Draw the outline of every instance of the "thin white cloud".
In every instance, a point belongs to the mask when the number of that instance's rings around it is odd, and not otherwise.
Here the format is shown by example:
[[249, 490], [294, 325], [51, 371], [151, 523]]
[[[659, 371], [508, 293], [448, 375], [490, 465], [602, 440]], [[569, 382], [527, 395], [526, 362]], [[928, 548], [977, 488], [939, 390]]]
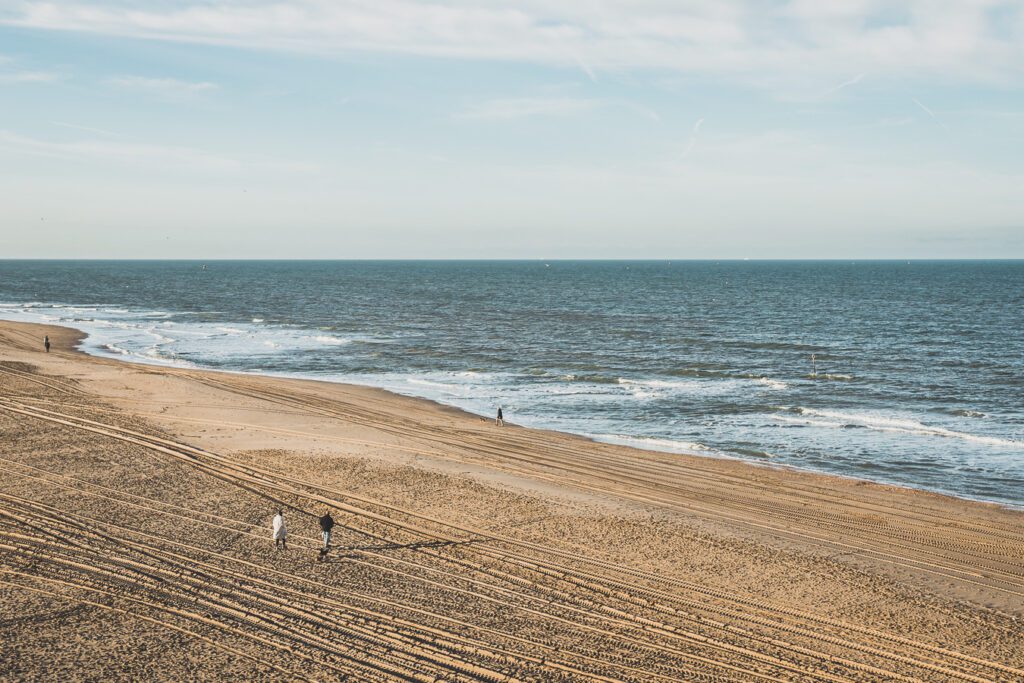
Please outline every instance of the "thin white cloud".
[[684, 149], [680, 156], [681, 159], [686, 158], [693, 150], [696, 144], [698, 134], [705, 120], [703, 117], [698, 119], [692, 127], [690, 136]]
[[20, 72], [0, 73], [0, 84], [34, 84], [51, 83], [60, 80], [60, 75], [52, 72], [34, 71], [18, 71]]
[[922, 103], [916, 98], [912, 98], [912, 101], [932, 118], [936, 118], [935, 113], [928, 107]]
[[209, 82], [198, 82], [186, 81], [170, 78], [156, 78], [137, 76], [118, 76], [106, 79], [104, 83], [110, 86], [141, 92], [161, 98], [174, 100], [187, 99], [218, 89], [216, 84]]
[[85, 159], [129, 163], [147, 163], [181, 165], [223, 171], [236, 171], [243, 165], [240, 161], [188, 147], [92, 140], [84, 140], [68, 142], [56, 142], [22, 135], [6, 130], [0, 130], [0, 147], [34, 155], [64, 159]]
[[871, 125], [871, 127], [880, 128], [902, 127], [913, 124], [915, 121], [914, 117], [907, 116], [905, 117], [886, 117]]
[[608, 103], [611, 106], [619, 107], [627, 109], [653, 121], [658, 122], [662, 120], [660, 115], [654, 110], [644, 106], [632, 102], [615, 100]]
[[594, 110], [601, 105], [601, 100], [564, 97], [551, 97], [547, 98], [515, 98], [495, 99], [475, 104], [457, 115], [457, 118], [484, 120], [506, 120], [542, 116], [568, 116]]
[[97, 128], [70, 123], [59, 121], [50, 121], [51, 125], [87, 132], [100, 135], [107, 137], [120, 137], [117, 133]]
[[624, 109], [653, 121], [661, 121], [660, 115], [653, 110], [633, 102], [620, 100], [560, 96], [554, 97], [499, 98], [477, 103], [457, 114], [456, 118], [472, 120], [509, 120], [536, 117], [564, 117], [577, 115], [602, 109]]
[[[242, 158], [230, 157], [188, 146], [125, 141], [118, 139], [82, 139], [70, 141], [47, 140], [0, 129], [0, 150], [40, 157], [73, 161], [78, 160], [94, 164], [111, 164], [157, 172], [178, 169], [224, 175], [238, 175], [249, 172], [260, 174], [306, 174], [318, 172], [321, 168], [318, 164], [284, 159]], [[85, 129], [105, 133], [97, 129]]]
[[576, 55], [575, 58], [582, 71], [587, 75], [591, 82], [596, 83], [599, 81], [595, 71], [590, 66], [583, 58]]
[[916, 98], [912, 98], [912, 101], [921, 109], [925, 112], [941, 126], [945, 130], [948, 132], [949, 130], [948, 126], [936, 115], [934, 111], [925, 105], [920, 101]]
[[566, 0], [559, 2], [496, 0], [376, 0], [372, 3], [355, 0], [302, 0], [162, 3], [142, 0], [84, 2], [73, 0], [23, 1], [0, 13], [0, 23], [24, 27], [334, 55], [367, 51], [458, 58], [518, 61], [581, 69], [595, 80], [597, 72], [630, 69], [672, 70], [694, 76], [715, 76], [778, 88], [780, 79], [816, 84], [851, 66], [895, 79], [918, 77], [932, 81], [1019, 84], [1024, 78], [1024, 26], [1019, 22], [993, 27], [992, 12], [1017, 6], [1019, 0], [947, 0], [938, 12], [929, 0], [896, 0], [891, 14], [901, 17], [899, 24], [883, 21], [874, 2], [833, 3], [809, 2], [766, 3], [754, 0], [719, 3], [653, 0], [604, 0], [595, 12], [593, 0]]
[[836, 93], [843, 89], [857, 84], [861, 82], [865, 76], [865, 74], [861, 73], [848, 80], [841, 83], [840, 84], [829, 89], [824, 93], [827, 95]]
[[222, 174], [237, 174], [247, 170], [289, 172], [309, 172], [317, 170], [317, 166], [311, 164], [281, 160], [244, 160], [191, 147], [94, 139], [71, 141], [59, 141], [45, 140], [0, 129], [0, 149], [36, 156], [67, 160], [78, 160], [138, 167], [159, 171], [176, 168]]
[[1024, 117], [1024, 110], [976, 108], [963, 108], [965, 109], [945, 110], [946, 114], [957, 116], [967, 116], [988, 117], [1000, 119], [1014, 119]]

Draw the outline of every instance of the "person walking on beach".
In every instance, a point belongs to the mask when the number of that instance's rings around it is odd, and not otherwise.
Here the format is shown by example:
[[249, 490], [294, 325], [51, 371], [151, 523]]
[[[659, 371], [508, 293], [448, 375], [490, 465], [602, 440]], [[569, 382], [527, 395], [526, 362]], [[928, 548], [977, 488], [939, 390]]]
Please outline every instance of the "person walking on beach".
[[334, 525], [334, 521], [330, 515], [328, 510], [323, 516], [319, 518], [319, 524], [322, 531], [323, 545], [324, 554], [328, 550], [331, 539], [331, 532]]
[[497, 414], [495, 422], [496, 426], [503, 426], [504, 424], [502, 407], [500, 405], [497, 410]]
[[49, 353], [51, 344], [48, 335], [47, 335], [45, 336], [44, 337], [44, 344], [45, 352]]
[[283, 510], [279, 509], [272, 522], [273, 530], [273, 536], [275, 543], [275, 548], [287, 550], [286, 537], [287, 533], [283, 514]]

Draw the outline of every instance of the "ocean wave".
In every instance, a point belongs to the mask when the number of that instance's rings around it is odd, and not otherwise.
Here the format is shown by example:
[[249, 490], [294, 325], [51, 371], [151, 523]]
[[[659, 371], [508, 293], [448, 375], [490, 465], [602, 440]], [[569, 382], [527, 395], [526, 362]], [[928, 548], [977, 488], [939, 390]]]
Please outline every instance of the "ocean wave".
[[956, 409], [949, 411], [949, 414], [960, 417], [977, 418], [987, 418], [988, 414], [978, 411], [966, 409]]
[[[111, 328], [125, 330], [140, 330], [144, 328], [137, 323], [99, 318], [91, 318], [87, 319], [77, 319], [78, 322], [89, 322], [94, 325], [107, 328]], [[61, 320], [68, 320], [66, 317]]]
[[418, 378], [406, 378], [406, 382], [410, 384], [444, 390], [449, 392], [460, 393], [465, 389], [464, 385], [451, 384], [430, 380]]
[[782, 415], [772, 415], [771, 418], [775, 421], [798, 426], [823, 427], [840, 429], [846, 427], [846, 423], [838, 421], [818, 420], [807, 418], [801, 418]]
[[738, 447], [730, 448], [731, 452], [744, 456], [766, 459], [770, 459], [777, 458], [777, 455], [769, 452], [756, 449]]
[[633, 386], [639, 386], [653, 388], [685, 388], [693, 385], [695, 383], [689, 382], [658, 380], [634, 380], [623, 378], [618, 378], [617, 383], [622, 385]]
[[801, 421], [813, 426], [848, 428], [864, 428], [879, 431], [905, 433], [920, 436], [930, 436], [962, 440], [1009, 448], [1024, 449], [1024, 441], [974, 434], [926, 424], [912, 419], [837, 411], [819, 410], [799, 407], [792, 410], [803, 418], [789, 418], [785, 416], [773, 416], [777, 421]]
[[720, 340], [718, 343], [723, 346], [757, 350], [787, 350], [802, 351], [810, 353], [815, 353], [822, 357], [826, 357], [827, 351], [823, 347], [792, 342], [764, 341], [736, 340]]
[[110, 352], [125, 356], [132, 355], [130, 351], [116, 345], [112, 343], [102, 344], [102, 348]]
[[630, 446], [643, 449], [686, 454], [700, 453], [702, 454], [715, 453], [717, 452], [702, 443], [651, 437], [641, 437], [618, 434], [588, 434], [589, 437], [596, 440], [614, 444]]
[[[617, 384], [621, 383], [620, 378], [605, 375], [593, 374], [568, 374], [558, 378], [565, 381], [578, 382], [582, 382], [598, 384]], [[540, 373], [545, 375], [548, 373]]]
[[251, 321], [252, 323], [256, 323], [256, 324], [265, 322], [265, 319], [261, 318], [252, 318]]
[[814, 373], [806, 375], [807, 379], [815, 380], [838, 381], [852, 381], [855, 379], [852, 375], [846, 374], [820, 373]]
[[552, 383], [528, 388], [529, 393], [541, 396], [584, 396], [593, 397], [614, 398], [615, 395], [603, 386], [590, 384], [566, 383]]
[[519, 383], [520, 377], [516, 374], [494, 372], [476, 369], [451, 372], [451, 376], [457, 378], [457, 381], [475, 385], [508, 385], [512, 383]]
[[311, 338], [314, 340], [329, 345], [337, 346], [344, 345], [351, 343], [353, 339], [337, 337], [326, 335], [318, 335]]
[[144, 330], [146, 334], [156, 339], [158, 344], [167, 344], [176, 342], [176, 339], [167, 336], [162, 334], [152, 327], [151, 327]]
[[645, 380], [618, 378], [616, 382], [638, 397], [648, 397], [660, 395], [667, 392], [673, 392], [699, 394], [720, 394], [744, 390], [752, 382], [767, 390], [776, 391], [783, 391], [789, 388], [785, 382], [764, 376], [752, 375], [734, 375], [711, 379], [671, 380], [650, 379]]

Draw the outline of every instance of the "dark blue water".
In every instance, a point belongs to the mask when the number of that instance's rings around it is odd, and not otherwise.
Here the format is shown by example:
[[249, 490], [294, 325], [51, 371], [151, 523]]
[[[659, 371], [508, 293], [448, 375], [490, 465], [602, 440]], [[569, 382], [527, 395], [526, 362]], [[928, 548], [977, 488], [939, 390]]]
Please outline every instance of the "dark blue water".
[[500, 404], [513, 422], [560, 429], [655, 449], [700, 452], [796, 466], [1018, 505], [1024, 502], [1024, 262], [207, 262], [95, 262], [0, 262], [0, 317], [68, 324], [88, 331], [87, 351], [139, 361], [313, 377], [370, 384], [438, 400], [489, 416]]

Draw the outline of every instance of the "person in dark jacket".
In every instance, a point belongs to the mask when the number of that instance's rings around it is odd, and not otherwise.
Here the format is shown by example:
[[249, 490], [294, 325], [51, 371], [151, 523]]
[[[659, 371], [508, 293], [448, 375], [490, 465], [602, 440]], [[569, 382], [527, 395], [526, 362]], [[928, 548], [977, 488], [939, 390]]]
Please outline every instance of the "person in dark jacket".
[[44, 347], [47, 354], [50, 350], [51, 344], [48, 335], [44, 337]]
[[323, 545], [323, 550], [326, 551], [329, 547], [331, 539], [331, 532], [334, 525], [334, 521], [328, 511], [323, 516], [319, 518], [320, 527], [322, 531]]

